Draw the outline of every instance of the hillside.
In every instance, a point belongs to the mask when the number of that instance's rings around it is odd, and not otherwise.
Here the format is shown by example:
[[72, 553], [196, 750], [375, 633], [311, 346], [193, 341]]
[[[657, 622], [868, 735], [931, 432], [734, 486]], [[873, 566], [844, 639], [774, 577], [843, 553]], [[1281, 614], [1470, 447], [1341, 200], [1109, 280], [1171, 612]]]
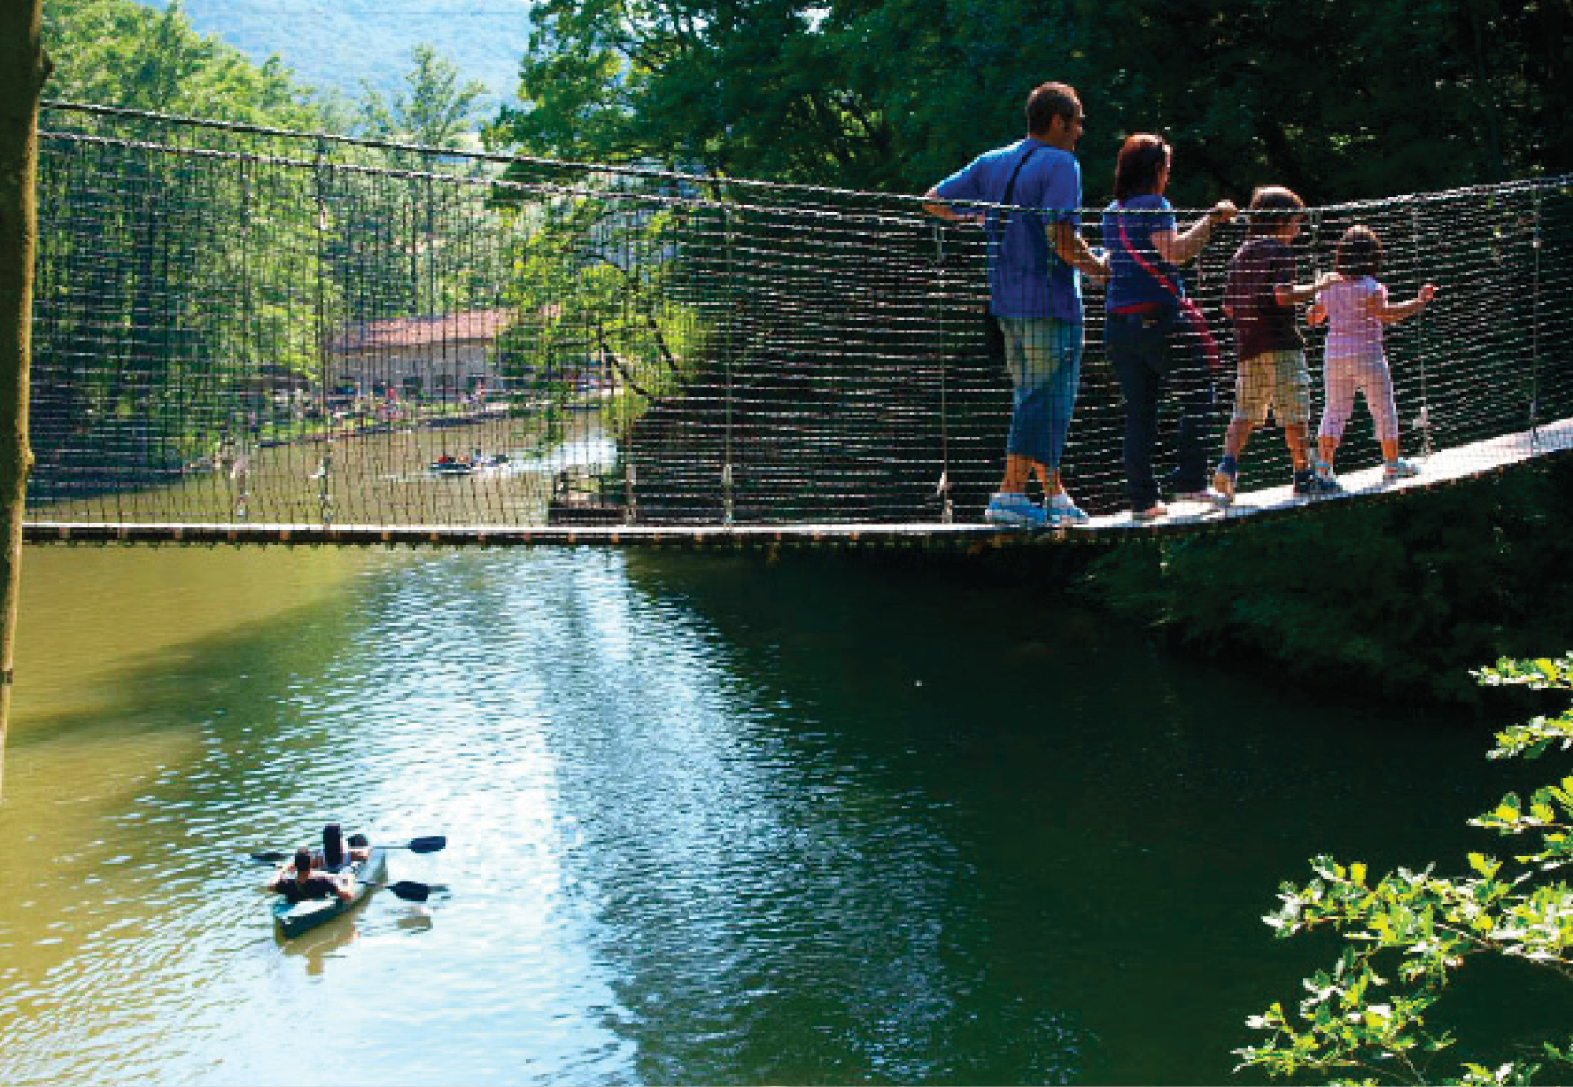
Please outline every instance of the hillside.
[[[324, 93], [338, 93], [351, 100], [361, 98], [363, 79], [386, 98], [404, 89], [403, 78], [411, 65], [411, 47], [427, 42], [457, 67], [461, 82], [477, 81], [487, 86], [494, 96], [483, 105], [488, 112], [516, 92], [518, 64], [530, 32], [528, 0], [183, 0], [182, 5], [198, 33], [216, 36], [259, 63], [276, 53], [293, 72], [298, 82]], [[142, 0], [162, 11], [168, 0]]]

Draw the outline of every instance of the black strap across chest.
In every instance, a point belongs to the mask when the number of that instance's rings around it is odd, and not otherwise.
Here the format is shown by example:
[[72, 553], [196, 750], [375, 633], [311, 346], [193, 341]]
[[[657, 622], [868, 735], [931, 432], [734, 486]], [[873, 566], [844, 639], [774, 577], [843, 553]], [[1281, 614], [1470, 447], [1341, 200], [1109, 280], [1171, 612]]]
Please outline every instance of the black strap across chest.
[[1011, 204], [1017, 177], [1028, 159], [1040, 149], [1042, 145], [1033, 143], [1019, 159], [1008, 181], [1002, 203], [1006, 205]]

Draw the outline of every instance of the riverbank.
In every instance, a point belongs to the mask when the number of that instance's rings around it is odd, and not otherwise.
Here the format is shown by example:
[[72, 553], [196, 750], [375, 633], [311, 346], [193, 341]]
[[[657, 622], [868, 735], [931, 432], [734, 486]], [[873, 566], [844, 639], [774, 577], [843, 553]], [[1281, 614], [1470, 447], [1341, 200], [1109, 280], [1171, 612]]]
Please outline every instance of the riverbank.
[[1091, 605], [1145, 630], [1169, 649], [1190, 657], [1251, 669], [1305, 689], [1336, 687], [1351, 697], [1475, 706], [1482, 696], [1469, 671], [1504, 657], [1537, 656], [1573, 647], [1573, 458], [1561, 456], [1437, 489], [1395, 495], [1380, 503], [1333, 503], [1283, 519], [1237, 522], [1217, 531], [1043, 547], [834, 555], [823, 561], [858, 561], [910, 570], [913, 577], [954, 579], [981, 587], [1015, 587], [1023, 609], [1033, 609], [1047, 621], [1066, 604]]

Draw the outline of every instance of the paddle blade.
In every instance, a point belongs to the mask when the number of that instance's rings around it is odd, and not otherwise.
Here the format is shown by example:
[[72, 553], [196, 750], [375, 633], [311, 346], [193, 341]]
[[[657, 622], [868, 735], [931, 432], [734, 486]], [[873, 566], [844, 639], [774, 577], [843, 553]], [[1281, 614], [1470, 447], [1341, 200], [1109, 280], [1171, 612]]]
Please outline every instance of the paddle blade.
[[388, 885], [388, 889], [398, 897], [407, 901], [420, 902], [426, 901], [430, 894], [430, 886], [412, 881], [399, 881]]
[[409, 842], [407, 848], [416, 853], [430, 853], [442, 850], [446, 845], [446, 836], [430, 836], [413, 839]]
[[254, 852], [250, 854], [251, 859], [260, 863], [278, 863], [291, 858], [294, 854], [281, 852]]

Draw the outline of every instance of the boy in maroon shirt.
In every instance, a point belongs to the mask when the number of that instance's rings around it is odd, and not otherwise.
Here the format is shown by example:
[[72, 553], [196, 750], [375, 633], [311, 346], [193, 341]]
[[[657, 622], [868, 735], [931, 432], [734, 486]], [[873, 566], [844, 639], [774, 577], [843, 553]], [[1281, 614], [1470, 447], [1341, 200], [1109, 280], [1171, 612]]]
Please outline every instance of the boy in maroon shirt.
[[1298, 196], [1286, 188], [1270, 186], [1256, 189], [1250, 205], [1248, 237], [1229, 262], [1224, 310], [1234, 326], [1239, 355], [1234, 412], [1225, 436], [1224, 454], [1213, 478], [1213, 487], [1228, 499], [1234, 498], [1239, 457], [1253, 429], [1266, 423], [1271, 412], [1282, 428], [1292, 461], [1295, 495], [1321, 495], [1338, 490], [1337, 482], [1316, 473], [1311, 465], [1308, 427], [1310, 416], [1309, 376], [1295, 306], [1312, 299], [1322, 283], [1297, 285], [1294, 255], [1288, 247], [1300, 230], [1304, 205]]

